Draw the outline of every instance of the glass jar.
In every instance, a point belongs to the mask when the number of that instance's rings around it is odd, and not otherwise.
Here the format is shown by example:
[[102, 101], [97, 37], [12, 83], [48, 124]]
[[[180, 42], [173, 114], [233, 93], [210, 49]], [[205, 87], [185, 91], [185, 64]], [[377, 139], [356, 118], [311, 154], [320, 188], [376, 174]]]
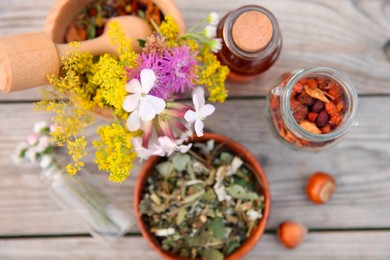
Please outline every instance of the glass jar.
[[55, 158], [51, 164], [42, 171], [42, 180], [47, 187], [50, 195], [63, 209], [71, 213], [80, 223], [84, 225], [92, 236], [102, 241], [112, 245], [132, 227], [136, 223], [132, 211], [132, 207], [126, 207], [117, 201], [117, 199], [109, 193], [94, 175], [82, 168], [80, 172], [75, 175], [70, 175], [65, 172], [66, 158], [61, 156]]
[[291, 147], [297, 149], [302, 149], [312, 151], [318, 151], [326, 147], [333, 145], [343, 137], [353, 125], [357, 124], [355, 118], [358, 107], [358, 96], [353, 84], [345, 75], [334, 69], [326, 67], [313, 67], [293, 72], [283, 74], [267, 95], [267, 116], [274, 134], [276, 138]]
[[278, 23], [274, 15], [269, 10], [257, 5], [246, 5], [230, 12], [222, 18], [217, 27], [217, 37], [222, 39], [222, 48], [217, 54], [219, 61], [224, 65], [228, 66], [230, 70], [229, 78], [233, 80], [244, 82], [252, 80], [258, 75], [272, 66], [277, 59], [280, 53], [282, 45], [282, 38]]

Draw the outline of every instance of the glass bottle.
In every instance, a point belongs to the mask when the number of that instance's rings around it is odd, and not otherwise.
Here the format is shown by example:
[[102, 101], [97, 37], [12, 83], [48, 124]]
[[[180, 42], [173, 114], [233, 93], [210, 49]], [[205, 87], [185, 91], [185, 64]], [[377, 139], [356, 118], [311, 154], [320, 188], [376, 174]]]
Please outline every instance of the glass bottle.
[[[358, 107], [358, 96], [353, 84], [345, 75], [334, 69], [326, 67], [313, 67], [283, 74], [267, 95], [267, 116], [274, 134], [276, 138], [294, 149], [300, 149], [312, 151], [317, 151], [335, 144], [344, 136], [353, 125], [357, 125], [355, 119]], [[325, 102], [312, 97], [324, 98], [319, 92], [325, 94]], [[320, 90], [314, 91], [310, 90], [313, 82], [314, 87]], [[320, 121], [319, 116], [321, 113], [326, 115]], [[330, 89], [336, 89], [339, 95], [333, 93]], [[313, 92], [309, 98], [306, 90]], [[298, 109], [292, 108], [297, 105]], [[303, 92], [305, 96], [300, 96]], [[312, 113], [312, 118], [308, 115]], [[300, 112], [303, 116], [298, 115]]]
[[280, 53], [282, 45], [282, 38], [278, 23], [274, 15], [269, 10], [257, 5], [246, 5], [230, 12], [222, 18], [217, 27], [217, 37], [222, 39], [222, 48], [217, 54], [219, 61], [224, 65], [228, 66], [230, 70], [229, 78], [236, 81], [245, 82], [252, 80], [258, 75], [272, 66], [277, 59]]
[[132, 207], [126, 207], [117, 201], [117, 199], [106, 191], [101, 182], [92, 174], [88, 172], [83, 168], [75, 175], [69, 175], [65, 170], [66, 160], [64, 156], [55, 157], [51, 164], [42, 171], [42, 178], [44, 183], [48, 188], [50, 196], [63, 208], [69, 212], [82, 224], [86, 227], [92, 236], [102, 241], [112, 245], [132, 227], [136, 224], [132, 211]]

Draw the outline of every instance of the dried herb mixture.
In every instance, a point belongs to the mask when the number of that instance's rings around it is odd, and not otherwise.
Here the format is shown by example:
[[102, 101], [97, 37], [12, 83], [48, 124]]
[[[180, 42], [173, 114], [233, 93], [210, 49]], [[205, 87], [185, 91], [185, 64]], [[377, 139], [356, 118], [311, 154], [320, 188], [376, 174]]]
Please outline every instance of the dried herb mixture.
[[81, 10], [76, 19], [68, 28], [65, 34], [65, 42], [82, 41], [97, 38], [103, 33], [105, 24], [108, 18], [127, 15], [135, 15], [144, 19], [149, 23], [151, 19], [159, 26], [163, 19], [163, 15], [158, 7], [150, 0], [93, 0], [85, 8]]
[[259, 187], [251, 168], [237, 156], [231, 153], [221, 144], [215, 146], [213, 140], [206, 143], [195, 143], [192, 149], [187, 154], [177, 153], [155, 166], [152, 175], [148, 178], [142, 200], [139, 205], [139, 209], [150, 229], [157, 237], [161, 243], [163, 249], [184, 257], [197, 258], [201, 257], [214, 260], [222, 259], [241, 246], [262, 217], [262, 210], [264, 206], [264, 198], [261, 194]]

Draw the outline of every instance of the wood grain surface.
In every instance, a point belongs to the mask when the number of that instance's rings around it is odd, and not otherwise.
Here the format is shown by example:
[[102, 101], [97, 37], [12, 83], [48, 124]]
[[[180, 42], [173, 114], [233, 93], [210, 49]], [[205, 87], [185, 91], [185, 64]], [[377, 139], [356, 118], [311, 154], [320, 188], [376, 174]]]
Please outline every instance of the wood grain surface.
[[[217, 11], [220, 15], [246, 4], [259, 4], [271, 10], [279, 20], [283, 37], [283, 48], [280, 58], [273, 67], [256, 80], [246, 84], [228, 83], [229, 99], [225, 104], [217, 104], [216, 113], [205, 123], [208, 130], [225, 135], [241, 143], [251, 151], [264, 167], [271, 187], [272, 206], [266, 234], [245, 259], [390, 259], [390, 121], [390, 51], [384, 46], [390, 46], [390, 0], [234, 0], [176, 0], [188, 29], [211, 11]], [[39, 169], [35, 167], [15, 167], [10, 158], [16, 144], [29, 134], [35, 122], [50, 119], [50, 114], [33, 111], [32, 101], [40, 99], [39, 88], [0, 96], [0, 259], [159, 259], [134, 227], [131, 231], [132, 235], [125, 238], [114, 248], [107, 248], [88, 236], [87, 229], [74, 219], [72, 215], [57, 204], [48, 196], [47, 190], [39, 178]], [[315, 65], [331, 66], [347, 74], [355, 84], [360, 95], [359, 99], [358, 126], [354, 127], [338, 145], [328, 150], [315, 154], [290, 150], [275, 139], [265, 117], [265, 95], [276, 79], [284, 72]], [[54, 0], [12, 1], [0, 0], [0, 36], [37, 31], [42, 30], [45, 18]], [[331, 202], [321, 206], [312, 204], [306, 197], [304, 190], [307, 178], [311, 173], [319, 170], [331, 173], [337, 181], [337, 190]], [[306, 242], [296, 250], [285, 250], [276, 240], [274, 233], [276, 227], [284, 220], [299, 221], [310, 229]], [[99, 172], [88, 156], [87, 167], [125, 207], [132, 208], [132, 195], [140, 164], [137, 164], [130, 178], [121, 185], [106, 181], [107, 174]], [[86, 131], [89, 139], [94, 139], [93, 131], [103, 122], [98, 121]]]
[[[306, 237], [305, 243], [296, 249], [292, 250], [287, 250], [280, 245], [273, 234], [265, 234], [260, 240], [257, 245], [243, 260], [274, 259], [305, 260], [320, 259], [318, 260], [332, 259], [377, 260], [388, 259], [388, 244], [386, 241], [390, 241], [390, 232], [386, 231], [376, 232], [368, 231], [366, 232], [315, 232], [309, 233]], [[127, 237], [122, 239], [115, 247], [111, 248], [106, 245], [97, 243], [96, 240], [86, 237], [78, 238], [40, 238], [28, 239], [0, 240], [0, 251], [4, 259], [37, 259], [41, 260], [48, 259], [114, 259], [118, 260], [127, 259], [133, 260], [140, 259], [156, 260], [161, 258], [150, 248], [142, 237]], [[375, 241], [375, 243], [367, 243], [367, 241]], [[339, 246], [342, 242], [343, 246]]]
[[[275, 65], [256, 80], [246, 84], [228, 83], [228, 88], [231, 96], [264, 96], [277, 77], [285, 72], [309, 66], [331, 66], [347, 74], [356, 85], [359, 93], [390, 93], [390, 62], [386, 54], [384, 46], [390, 39], [390, 2], [386, 0], [326, 0], [295, 1], [287, 0], [270, 1], [262, 0], [215, 0], [211, 2], [206, 0], [192, 1], [190, 5], [187, 0], [175, 0], [182, 13], [188, 29], [211, 11], [216, 11], [222, 16], [234, 9], [246, 4], [259, 4], [273, 12], [279, 21], [283, 38], [283, 47], [281, 55]], [[0, 35], [5, 35], [29, 32], [42, 30], [45, 18], [53, 1], [36, 0], [28, 2], [21, 0], [6, 1], [0, 0]], [[32, 91], [30, 95], [15, 93], [7, 96], [1, 94], [0, 99], [26, 100], [39, 98], [39, 91]]]

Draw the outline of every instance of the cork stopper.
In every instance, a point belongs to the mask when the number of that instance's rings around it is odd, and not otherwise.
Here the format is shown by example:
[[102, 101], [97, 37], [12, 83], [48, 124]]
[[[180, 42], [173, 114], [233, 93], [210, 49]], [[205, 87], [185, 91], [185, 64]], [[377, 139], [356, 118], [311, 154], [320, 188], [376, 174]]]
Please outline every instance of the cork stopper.
[[261, 12], [257, 11], [249, 11], [243, 13], [237, 18], [232, 27], [232, 36], [233, 40], [237, 47], [247, 52], [256, 52], [260, 51], [266, 47], [270, 41], [272, 37], [273, 33], [273, 26], [271, 21], [266, 15]]

